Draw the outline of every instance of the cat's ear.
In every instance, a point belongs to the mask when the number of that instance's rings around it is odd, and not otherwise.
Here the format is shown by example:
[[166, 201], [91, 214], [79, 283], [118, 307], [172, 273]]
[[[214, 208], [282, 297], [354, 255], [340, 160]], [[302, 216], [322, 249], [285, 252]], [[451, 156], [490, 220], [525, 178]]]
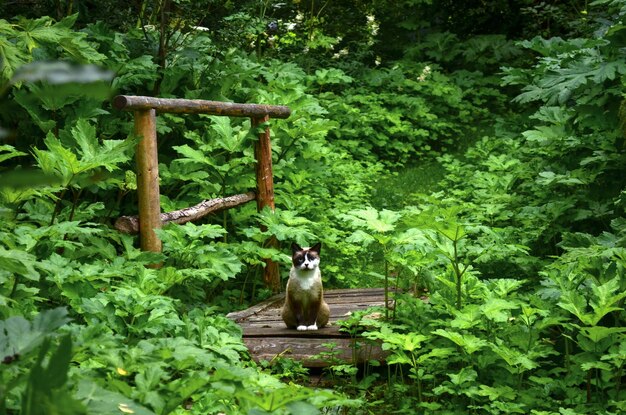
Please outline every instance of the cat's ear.
[[319, 255], [321, 251], [321, 242], [316, 243], [318, 244], [313, 245], [310, 249], [312, 251], [316, 251]]
[[292, 253], [295, 253], [301, 251], [302, 249], [298, 244], [294, 243], [291, 244]]

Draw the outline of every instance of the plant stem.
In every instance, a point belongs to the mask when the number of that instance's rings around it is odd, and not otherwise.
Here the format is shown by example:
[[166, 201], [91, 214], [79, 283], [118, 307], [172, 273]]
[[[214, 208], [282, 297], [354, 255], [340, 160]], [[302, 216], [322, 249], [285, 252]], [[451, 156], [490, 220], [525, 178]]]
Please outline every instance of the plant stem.
[[412, 364], [415, 371], [416, 380], [417, 380], [418, 395], [418, 399], [420, 403], [423, 402], [422, 397], [422, 385], [418, 370], [419, 370], [419, 365], [416, 360], [415, 355], [412, 351], [411, 354]]
[[51, 220], [49, 225], [52, 226], [54, 223], [58, 214], [60, 213], [62, 201], [68, 188], [64, 188], [61, 192], [59, 196], [55, 205], [55, 208], [52, 215]]
[[621, 388], [621, 382], [623, 370], [623, 363], [622, 363], [619, 368], [617, 372], [615, 384], [615, 392], [616, 390], [615, 396], [619, 396]]
[[79, 198], [82, 192], [82, 189], [78, 189], [78, 191], [72, 190], [74, 196], [71, 211], [69, 217], [69, 221], [72, 221], [74, 217]]
[[455, 238], [453, 242], [454, 255], [453, 264], [453, 268], [455, 273], [456, 281], [457, 298], [456, 303], [456, 307], [460, 310], [462, 306], [462, 285], [461, 283], [462, 273], [460, 272], [458, 258], [458, 234], [459, 228], [457, 227]]
[[389, 318], [388, 299], [389, 295], [388, 290], [389, 292], [389, 281], [388, 276], [389, 278], [389, 272], [388, 267], [389, 269], [389, 264], [387, 260], [385, 258], [385, 284], [384, 288], [385, 288], [384, 292], [385, 296], [385, 317], [387, 321]]
[[586, 385], [586, 401], [587, 403], [591, 403], [591, 386], [592, 372], [590, 369], [587, 374]]
[[10, 295], [9, 293], [9, 298], [13, 298], [16, 292], [18, 284], [19, 284], [19, 275], [15, 274], [13, 286]]

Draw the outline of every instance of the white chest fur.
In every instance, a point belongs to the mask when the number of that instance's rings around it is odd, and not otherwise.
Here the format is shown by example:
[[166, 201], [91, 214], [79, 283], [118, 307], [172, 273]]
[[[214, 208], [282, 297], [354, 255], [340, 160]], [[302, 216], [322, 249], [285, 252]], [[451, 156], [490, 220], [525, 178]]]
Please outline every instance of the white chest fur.
[[290, 272], [290, 278], [293, 278], [295, 283], [296, 281], [302, 290], [310, 290], [316, 282], [321, 282], [321, 273], [319, 268], [317, 267], [312, 270], [304, 269], [298, 269], [293, 267]]

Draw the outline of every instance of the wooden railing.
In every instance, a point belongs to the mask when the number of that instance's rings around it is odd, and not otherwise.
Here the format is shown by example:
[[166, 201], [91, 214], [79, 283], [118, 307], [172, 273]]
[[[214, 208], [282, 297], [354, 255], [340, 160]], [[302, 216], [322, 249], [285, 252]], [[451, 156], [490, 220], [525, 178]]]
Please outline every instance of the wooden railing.
[[[113, 106], [118, 109], [134, 112], [134, 133], [141, 138], [136, 149], [138, 206], [138, 217], [121, 217], [116, 223], [116, 228], [126, 232], [139, 232], [141, 249], [146, 251], [161, 252], [162, 244], [154, 230], [161, 227], [164, 222], [184, 223], [201, 217], [220, 208], [229, 208], [256, 199], [258, 210], [268, 207], [275, 210], [270, 133], [269, 126], [260, 132], [258, 140], [255, 144], [256, 172], [256, 192], [203, 202], [198, 205], [177, 212], [161, 213], [160, 199], [156, 126], [156, 113], [165, 113], [203, 114], [251, 118], [252, 128], [257, 128], [271, 118], [288, 118], [291, 110], [285, 106], [234, 103], [199, 100], [155, 98], [151, 97], [119, 95], [113, 99]], [[280, 280], [277, 264], [269, 259], [265, 259], [264, 280], [267, 286], [277, 293], [280, 289]], [[266, 242], [268, 246], [275, 246], [278, 242], [273, 238]]]

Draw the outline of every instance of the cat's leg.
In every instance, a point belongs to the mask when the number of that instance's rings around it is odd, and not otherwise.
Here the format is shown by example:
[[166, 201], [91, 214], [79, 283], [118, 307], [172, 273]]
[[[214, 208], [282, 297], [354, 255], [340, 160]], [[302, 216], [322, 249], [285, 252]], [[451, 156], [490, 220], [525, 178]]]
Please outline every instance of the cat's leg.
[[[287, 300], [282, 310], [281, 315], [284, 322], [287, 327], [291, 329], [296, 328], [300, 325], [296, 313], [292, 308], [292, 306], [288, 300]], [[295, 308], [297, 309], [297, 304]]]
[[330, 309], [327, 303], [322, 299], [317, 316], [316, 321], [317, 325], [321, 328], [325, 327], [328, 323], [330, 315]]
[[319, 299], [310, 303], [306, 314], [306, 318], [304, 322], [306, 326], [306, 330], [318, 330], [317, 320], [319, 309], [320, 304]]
[[308, 327], [304, 325], [299, 325], [298, 327], [297, 325], [297, 330], [300, 331], [304, 331], [308, 330]]

